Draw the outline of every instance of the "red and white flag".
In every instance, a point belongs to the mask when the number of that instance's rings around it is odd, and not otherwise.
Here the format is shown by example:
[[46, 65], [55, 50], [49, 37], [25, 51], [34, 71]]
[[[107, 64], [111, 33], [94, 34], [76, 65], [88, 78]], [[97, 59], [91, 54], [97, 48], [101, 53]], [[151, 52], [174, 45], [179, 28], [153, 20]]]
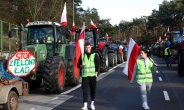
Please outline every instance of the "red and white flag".
[[67, 25], [67, 13], [66, 6], [66, 2], [65, 2], [63, 11], [61, 17], [60, 25], [64, 27], [68, 26]]
[[75, 28], [75, 24], [74, 21], [71, 29], [71, 31], [75, 31], [76, 27]]
[[96, 26], [90, 18], [90, 28], [98, 28]]
[[167, 33], [170, 33], [169, 27], [168, 26]]
[[139, 55], [140, 47], [131, 37], [129, 44], [128, 52], [127, 61], [127, 62], [123, 71], [123, 73], [127, 75], [128, 76], [128, 80], [131, 80], [134, 67], [138, 56]]
[[78, 60], [81, 54], [84, 53], [84, 45], [85, 31], [85, 25], [83, 25], [81, 32], [76, 42], [75, 43], [76, 47], [75, 52], [75, 57], [76, 55], [75, 59], [76, 65], [78, 62]]
[[75, 28], [75, 24], [74, 21], [71, 29], [72, 36], [74, 36], [76, 27]]

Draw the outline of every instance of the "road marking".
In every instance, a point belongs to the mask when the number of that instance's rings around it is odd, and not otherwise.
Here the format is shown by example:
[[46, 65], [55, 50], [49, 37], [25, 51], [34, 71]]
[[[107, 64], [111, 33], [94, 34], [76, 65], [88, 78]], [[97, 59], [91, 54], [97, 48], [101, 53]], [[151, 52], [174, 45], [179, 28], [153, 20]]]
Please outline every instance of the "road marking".
[[163, 91], [164, 96], [166, 101], [169, 101], [170, 99], [168, 94], [167, 91]]
[[163, 81], [161, 77], [157, 77], [159, 78], [159, 81]]
[[156, 72], [157, 73], [159, 73], [158, 69]]
[[60, 97], [55, 97], [51, 99], [51, 101], [56, 100]]
[[[61, 95], [65, 95], [79, 88], [80, 86], [81, 88], [81, 84], [80, 84], [75, 87], [69, 90], [62, 93], [61, 94]], [[100, 73], [100, 75], [98, 77], [109, 72], [113, 70], [115, 68], [121, 65], [122, 64], [119, 64], [110, 69], [109, 70], [108, 72]], [[100, 78], [100, 79], [98, 78], [97, 81], [101, 79], [103, 78], [104, 77]]]
[[69, 90], [62, 93], [61, 94], [61, 95], [65, 95], [79, 88], [80, 86], [81, 88], [81, 84], [80, 84], [75, 87]]

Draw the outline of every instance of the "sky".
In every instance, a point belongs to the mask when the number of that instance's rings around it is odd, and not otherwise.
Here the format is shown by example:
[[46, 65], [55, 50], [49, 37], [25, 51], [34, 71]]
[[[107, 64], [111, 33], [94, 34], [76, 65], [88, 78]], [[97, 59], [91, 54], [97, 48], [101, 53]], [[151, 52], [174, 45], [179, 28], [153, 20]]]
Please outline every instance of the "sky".
[[113, 25], [117, 24], [118, 25], [120, 21], [124, 20], [127, 21], [132, 21], [133, 18], [139, 18], [142, 16], [147, 16], [151, 15], [153, 9], [154, 9], [158, 10], [159, 6], [159, 4], [162, 4], [163, 0], [82, 0], [82, 4], [80, 5], [86, 10], [89, 6], [90, 10], [92, 8], [96, 8], [101, 19], [106, 19], [111, 18], [110, 23]]

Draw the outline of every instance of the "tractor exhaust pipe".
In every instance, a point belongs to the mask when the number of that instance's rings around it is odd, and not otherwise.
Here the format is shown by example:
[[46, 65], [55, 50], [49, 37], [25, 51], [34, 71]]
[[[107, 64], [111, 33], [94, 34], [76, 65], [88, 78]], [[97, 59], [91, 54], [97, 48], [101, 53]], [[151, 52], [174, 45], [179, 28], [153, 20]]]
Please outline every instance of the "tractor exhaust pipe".
[[19, 26], [18, 30], [20, 33], [20, 45], [19, 50], [22, 50], [24, 45], [24, 28], [23, 24], [19, 22], [18, 24]]

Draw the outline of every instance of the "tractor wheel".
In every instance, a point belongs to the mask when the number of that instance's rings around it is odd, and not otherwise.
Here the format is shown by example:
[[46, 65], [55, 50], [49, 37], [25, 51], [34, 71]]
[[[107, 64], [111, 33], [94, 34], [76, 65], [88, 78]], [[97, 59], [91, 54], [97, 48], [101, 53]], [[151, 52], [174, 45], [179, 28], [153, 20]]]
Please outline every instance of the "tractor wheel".
[[16, 92], [14, 91], [10, 91], [10, 93], [9, 93], [7, 102], [3, 105], [3, 109], [6, 110], [17, 110], [18, 106], [18, 96]]
[[45, 61], [44, 70], [43, 79], [44, 89], [45, 89], [47, 93], [59, 93], [63, 92], [65, 83], [65, 73], [64, 62], [62, 58], [63, 57], [58, 56], [54, 56], [49, 58]]
[[109, 64], [108, 57], [107, 48], [105, 48], [107, 47], [103, 48], [102, 53], [102, 66], [100, 71], [103, 72], [107, 72], [109, 69]]
[[126, 51], [123, 55], [123, 56], [124, 61], [128, 61], [127, 60], [128, 53]]
[[117, 53], [115, 53], [114, 56], [114, 66], [118, 65], [117, 64]]
[[69, 60], [68, 63], [66, 73], [66, 84], [64, 85], [69, 86], [75, 86], [79, 84], [80, 74], [79, 75], [80, 72], [78, 67], [77, 66], [77, 62], [73, 59], [74, 60]]
[[118, 64], [122, 63], [122, 59], [121, 54], [117, 54], [117, 62]]
[[121, 63], [123, 63], [124, 62], [123, 53], [121, 55]]
[[178, 59], [177, 56], [178, 58], [177, 51], [178, 50], [171, 49], [171, 61], [173, 64], [177, 64], [178, 63]]
[[109, 67], [113, 67], [115, 62], [114, 59], [114, 53], [109, 53], [108, 55]]

